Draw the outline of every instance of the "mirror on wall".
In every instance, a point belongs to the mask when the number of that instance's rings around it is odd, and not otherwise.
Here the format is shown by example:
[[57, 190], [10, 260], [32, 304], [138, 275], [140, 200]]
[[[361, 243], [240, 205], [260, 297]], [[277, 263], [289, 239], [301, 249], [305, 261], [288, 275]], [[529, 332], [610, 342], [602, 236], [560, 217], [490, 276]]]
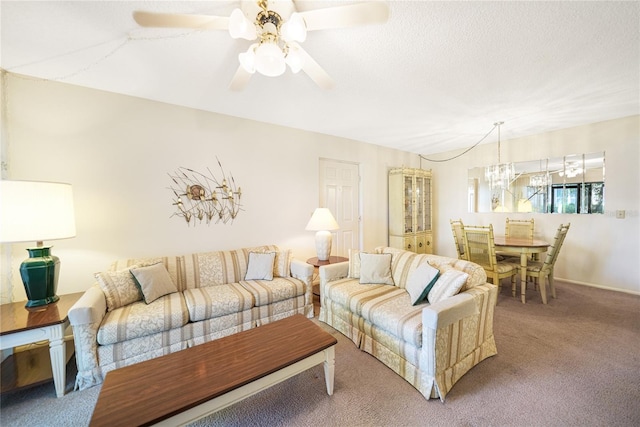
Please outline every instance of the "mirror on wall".
[[604, 204], [605, 152], [596, 152], [583, 154], [574, 154], [556, 158], [552, 158], [513, 163], [513, 177], [508, 180], [490, 182], [486, 176], [486, 167], [468, 169], [468, 212], [518, 212], [600, 214], [604, 213]]

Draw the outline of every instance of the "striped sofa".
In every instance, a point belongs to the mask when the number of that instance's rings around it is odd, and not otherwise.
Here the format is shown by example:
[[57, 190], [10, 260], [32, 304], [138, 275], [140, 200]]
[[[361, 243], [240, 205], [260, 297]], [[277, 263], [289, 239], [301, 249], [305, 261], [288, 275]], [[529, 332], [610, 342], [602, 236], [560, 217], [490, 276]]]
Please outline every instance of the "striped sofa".
[[[457, 381], [476, 364], [497, 353], [493, 332], [493, 316], [497, 298], [497, 287], [486, 282], [486, 272], [479, 265], [459, 259], [426, 254], [418, 254], [398, 249], [385, 247], [375, 249], [375, 253], [391, 254], [391, 274], [394, 285], [360, 283], [359, 278], [354, 278], [353, 270], [358, 268], [353, 258], [359, 256], [356, 250], [351, 252], [349, 261], [320, 267], [320, 294], [321, 306], [319, 319], [336, 329], [349, 338], [361, 349], [373, 355], [420, 391], [425, 398], [440, 398], [443, 402], [446, 395]], [[431, 304], [427, 302], [413, 305], [405, 286], [412, 273], [423, 263], [427, 263], [441, 271], [453, 268], [467, 273], [468, 277], [457, 294]]]
[[[296, 314], [313, 317], [312, 282], [313, 266], [291, 257], [289, 250], [281, 250], [276, 246], [267, 246], [175, 256], [115, 261], [108, 270], [113, 277], [121, 272], [124, 279], [134, 270], [133, 266], [149, 266], [163, 264], [177, 291], [163, 296], [147, 304], [143, 294], [134, 302], [116, 308], [108, 298], [110, 293], [99, 279], [100, 273], [96, 275], [97, 280], [71, 309], [68, 316], [73, 329], [78, 370], [75, 388], [81, 390], [102, 383], [108, 371], [178, 351]], [[272, 280], [245, 280], [251, 252], [266, 254], [275, 253]]]

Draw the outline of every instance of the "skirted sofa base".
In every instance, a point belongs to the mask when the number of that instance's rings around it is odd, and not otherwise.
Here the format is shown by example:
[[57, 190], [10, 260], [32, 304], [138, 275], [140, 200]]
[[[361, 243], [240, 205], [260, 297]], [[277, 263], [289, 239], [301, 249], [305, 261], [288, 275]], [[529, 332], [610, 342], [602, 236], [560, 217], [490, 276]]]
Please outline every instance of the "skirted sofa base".
[[[393, 248], [377, 248], [376, 253], [388, 253], [392, 255], [391, 267], [394, 285], [360, 283], [358, 278], [350, 277], [349, 266], [352, 261], [320, 267], [320, 289], [321, 307], [319, 319], [336, 329], [353, 341], [356, 346], [375, 357], [415, 387], [426, 398], [440, 398], [443, 402], [446, 395], [460, 378], [481, 361], [497, 353], [493, 331], [493, 316], [497, 298], [497, 287], [486, 282], [486, 274], [480, 266], [466, 261], [432, 255], [421, 255]], [[412, 272], [424, 262], [443, 270], [454, 268], [467, 273], [469, 277], [458, 294], [433, 304], [426, 303], [413, 305], [405, 286]], [[358, 254], [351, 253], [350, 258]]]
[[[81, 390], [102, 383], [106, 374], [112, 370], [175, 352], [297, 314], [313, 317], [312, 282], [313, 267], [305, 262], [289, 257], [289, 251], [281, 251], [274, 245], [260, 247], [158, 258], [132, 259], [114, 262], [108, 271], [125, 271], [130, 266], [163, 263], [178, 290], [147, 304], [143, 299], [109, 311], [105, 292], [97, 283], [90, 287], [68, 313], [73, 329], [78, 369], [75, 388]], [[279, 255], [272, 280], [244, 280], [251, 252], [275, 252]]]

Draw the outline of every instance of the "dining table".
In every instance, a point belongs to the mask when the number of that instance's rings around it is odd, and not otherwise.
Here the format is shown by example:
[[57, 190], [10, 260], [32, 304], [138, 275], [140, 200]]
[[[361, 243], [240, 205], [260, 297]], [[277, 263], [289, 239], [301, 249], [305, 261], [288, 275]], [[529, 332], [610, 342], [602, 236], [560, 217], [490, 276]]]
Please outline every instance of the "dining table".
[[[495, 248], [497, 252], [506, 252], [520, 255], [521, 294], [521, 300], [524, 304], [526, 300], [525, 294], [526, 290], [527, 266], [530, 255], [543, 253], [548, 250], [550, 243], [546, 241], [538, 239], [518, 238], [503, 236], [494, 236], [494, 242]], [[540, 286], [540, 291], [543, 304], [547, 304], [546, 291], [546, 286]]]

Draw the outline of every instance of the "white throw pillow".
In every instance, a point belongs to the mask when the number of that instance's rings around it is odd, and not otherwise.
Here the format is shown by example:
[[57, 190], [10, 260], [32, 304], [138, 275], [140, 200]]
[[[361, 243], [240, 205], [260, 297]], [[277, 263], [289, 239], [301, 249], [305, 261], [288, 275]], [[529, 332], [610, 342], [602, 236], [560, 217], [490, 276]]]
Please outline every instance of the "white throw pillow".
[[422, 302], [427, 302], [427, 296], [438, 279], [440, 275], [440, 271], [436, 268], [427, 263], [424, 263], [417, 268], [410, 274], [406, 284], [406, 288], [411, 298], [412, 305], [416, 305]]
[[130, 267], [116, 271], [109, 271], [96, 273], [95, 277], [100, 287], [105, 295], [108, 312], [135, 302], [141, 300], [142, 296], [131, 274], [130, 269], [139, 267], [137, 264]]
[[163, 263], [159, 263], [149, 266], [130, 269], [135, 281], [142, 293], [146, 304], [149, 304], [162, 296], [177, 292], [179, 292]]
[[273, 276], [274, 264], [276, 253], [272, 252], [267, 253], [249, 252], [249, 258], [247, 272], [245, 276], [245, 280], [273, 280]]
[[360, 284], [379, 284], [394, 285], [393, 279], [391, 273], [391, 254], [370, 254], [362, 252], [360, 254]]
[[451, 268], [442, 273], [428, 294], [428, 301], [433, 304], [457, 294], [464, 284], [469, 276], [467, 273]]

